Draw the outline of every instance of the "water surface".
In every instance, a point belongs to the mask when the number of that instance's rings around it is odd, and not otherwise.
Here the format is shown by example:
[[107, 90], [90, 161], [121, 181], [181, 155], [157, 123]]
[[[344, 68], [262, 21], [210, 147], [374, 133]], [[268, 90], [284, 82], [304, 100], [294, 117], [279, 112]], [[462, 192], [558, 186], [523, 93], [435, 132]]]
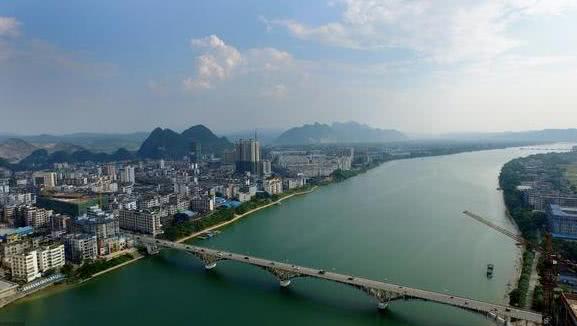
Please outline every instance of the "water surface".
[[[201, 245], [386, 281], [498, 303], [506, 303], [507, 283], [513, 283], [519, 250], [510, 239], [463, 215], [461, 211], [468, 209], [513, 230], [506, 216], [497, 178], [502, 165], [513, 158], [534, 153], [535, 150], [506, 149], [390, 162], [352, 179], [324, 187], [308, 195], [287, 200], [280, 205], [258, 212], [225, 229], [216, 238], [195, 242]], [[268, 273], [255, 267], [233, 262], [219, 262], [217, 268], [207, 273], [192, 255], [164, 250], [159, 256], [149, 258], [93, 280], [80, 287], [6, 307], [0, 313], [0, 321], [25, 321], [27, 325], [251, 325], [424, 325], [428, 326], [469, 325], [493, 325], [483, 317], [455, 308], [432, 303], [401, 301], [392, 303], [386, 313], [376, 313], [376, 302], [356, 289], [316, 279], [295, 279], [289, 289], [280, 289], [277, 281]], [[488, 263], [495, 264], [495, 277], [489, 281], [485, 275]]]

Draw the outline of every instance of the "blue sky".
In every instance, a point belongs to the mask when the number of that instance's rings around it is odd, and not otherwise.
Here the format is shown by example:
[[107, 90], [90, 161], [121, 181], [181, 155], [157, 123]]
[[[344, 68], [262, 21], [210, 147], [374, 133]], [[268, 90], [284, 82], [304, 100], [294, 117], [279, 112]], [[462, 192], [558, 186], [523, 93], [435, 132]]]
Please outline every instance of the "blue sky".
[[3, 0], [0, 7], [0, 132], [37, 133], [64, 133], [81, 131], [118, 132], [145, 130], [158, 126], [181, 129], [200, 122], [220, 132], [258, 128], [282, 128], [305, 123], [355, 120], [377, 127], [428, 133], [564, 128], [577, 126], [577, 16], [577, 1], [559, 0], [438, 0], [228, 1], [141, 1]]

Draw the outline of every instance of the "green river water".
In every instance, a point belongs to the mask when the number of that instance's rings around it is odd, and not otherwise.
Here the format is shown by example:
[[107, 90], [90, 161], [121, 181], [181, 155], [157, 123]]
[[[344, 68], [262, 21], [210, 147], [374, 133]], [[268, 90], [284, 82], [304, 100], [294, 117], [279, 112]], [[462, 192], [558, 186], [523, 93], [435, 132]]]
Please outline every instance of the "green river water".
[[[200, 245], [380, 280], [498, 303], [506, 303], [507, 283], [513, 283], [520, 252], [512, 240], [463, 215], [465, 209], [490, 218], [501, 225], [513, 229], [506, 216], [497, 178], [502, 165], [513, 158], [539, 152], [535, 150], [505, 149], [390, 162], [344, 182], [323, 187], [308, 195], [287, 200], [280, 205], [258, 212], [226, 228], [215, 238], [194, 242]], [[270, 274], [253, 266], [232, 262], [222, 262], [208, 273], [192, 255], [164, 250], [160, 255], [146, 259], [92, 280], [81, 286], [8, 306], [0, 310], [0, 322], [23, 322], [27, 325], [363, 325], [493, 325], [485, 317], [455, 308], [432, 303], [405, 301], [393, 302], [385, 313], [378, 313], [375, 301], [356, 289], [316, 279], [294, 279], [289, 289], [280, 289], [278, 283]], [[495, 277], [489, 280], [485, 275], [488, 263], [495, 264]]]

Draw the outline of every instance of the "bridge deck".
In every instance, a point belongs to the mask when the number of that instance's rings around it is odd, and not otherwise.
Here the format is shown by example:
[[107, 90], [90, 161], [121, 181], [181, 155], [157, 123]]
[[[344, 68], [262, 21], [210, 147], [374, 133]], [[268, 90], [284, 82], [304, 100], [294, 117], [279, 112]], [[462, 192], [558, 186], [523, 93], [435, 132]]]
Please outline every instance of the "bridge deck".
[[356, 277], [348, 275], [330, 272], [322, 272], [318, 269], [279, 262], [260, 258], [207, 248], [144, 237], [136, 237], [137, 239], [153, 243], [159, 246], [181, 250], [199, 254], [207, 254], [220, 257], [223, 259], [236, 261], [257, 266], [272, 268], [300, 274], [306, 276], [334, 281], [359, 287], [363, 287], [379, 289], [387, 291], [410, 298], [420, 299], [463, 308], [484, 313], [492, 313], [504, 317], [509, 317], [538, 323], [542, 323], [542, 315], [538, 313], [513, 307], [490, 303], [459, 296], [407, 287], [400, 285]]

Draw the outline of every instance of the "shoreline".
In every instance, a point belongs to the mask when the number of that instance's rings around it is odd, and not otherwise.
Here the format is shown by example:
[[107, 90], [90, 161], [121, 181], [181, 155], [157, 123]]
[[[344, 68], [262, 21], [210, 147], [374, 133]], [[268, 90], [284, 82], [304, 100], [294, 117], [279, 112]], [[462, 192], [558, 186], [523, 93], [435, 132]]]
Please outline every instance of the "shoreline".
[[25, 295], [17, 295], [8, 302], [4, 303], [0, 306], [0, 310], [7, 306], [37, 299], [48, 296], [80, 286], [97, 277], [107, 273], [121, 268], [145, 258], [145, 256], [141, 255], [136, 249], [126, 251], [135, 257], [133, 259], [96, 273], [91, 276], [76, 283], [66, 283], [66, 280], [62, 281], [63, 282], [48, 285]]
[[215, 225], [202, 230], [180, 239], [175, 241], [177, 243], [181, 243], [199, 236], [206, 232], [218, 229], [233, 223], [239, 220], [244, 217], [261, 210], [280, 203], [285, 200], [291, 198], [295, 196], [299, 196], [304, 195], [311, 193], [320, 187], [316, 185], [309, 190], [295, 193], [286, 196], [275, 201], [262, 206], [257, 207], [242, 214], [236, 215], [233, 219]]
[[[478, 149], [459, 151], [452, 153], [443, 153], [428, 155], [398, 158], [387, 160], [373, 166], [358, 171], [353, 175], [348, 176], [341, 180], [334, 180], [324, 184], [315, 185], [309, 190], [293, 193], [268, 204], [258, 207], [236, 216], [232, 219], [209, 227], [177, 240], [173, 242], [180, 243], [193, 239], [206, 232], [222, 228], [252, 214], [264, 209], [278, 204], [287, 199], [297, 196], [305, 195], [316, 191], [319, 187], [341, 182], [367, 172], [382, 165], [390, 162], [417, 159], [439, 157], [468, 153], [521, 147], [518, 145], [510, 146]], [[95, 278], [138, 261], [146, 257], [138, 253], [138, 251], [134, 249], [135, 258], [97, 273], [77, 283], [71, 284], [63, 283], [50, 285], [24, 296], [19, 297], [1, 306], [0, 309], [12, 304], [28, 301], [58, 293], [79, 286]], [[516, 231], [520, 234], [520, 230], [506, 208], [506, 214], [514, 226]], [[516, 284], [521, 275], [521, 271], [516, 268], [514, 278]], [[522, 263], [522, 258], [523, 252], [527, 249], [523, 247], [519, 256], [519, 262]], [[508, 292], [505, 297], [510, 297]]]
[[[129, 251], [129, 253], [136, 256], [133, 259], [107, 269], [96, 273], [88, 278], [74, 284], [62, 283], [49, 285], [36, 291], [23, 296], [18, 296], [0, 306], [0, 310], [7, 306], [37, 299], [65, 291], [83, 285], [89, 281], [105, 274], [124, 267], [133, 263], [137, 262], [146, 257], [147, 256], [142, 255], [135, 249]], [[255, 208], [240, 215], [235, 216], [233, 219], [215, 225], [176, 241], [175, 242], [180, 243], [194, 238], [206, 232], [221, 228], [237, 221], [249, 215], [271, 206], [276, 205], [287, 199], [297, 196], [305, 195], [317, 190], [319, 186], [315, 185], [311, 189], [304, 191], [293, 193], [268, 204]]]

